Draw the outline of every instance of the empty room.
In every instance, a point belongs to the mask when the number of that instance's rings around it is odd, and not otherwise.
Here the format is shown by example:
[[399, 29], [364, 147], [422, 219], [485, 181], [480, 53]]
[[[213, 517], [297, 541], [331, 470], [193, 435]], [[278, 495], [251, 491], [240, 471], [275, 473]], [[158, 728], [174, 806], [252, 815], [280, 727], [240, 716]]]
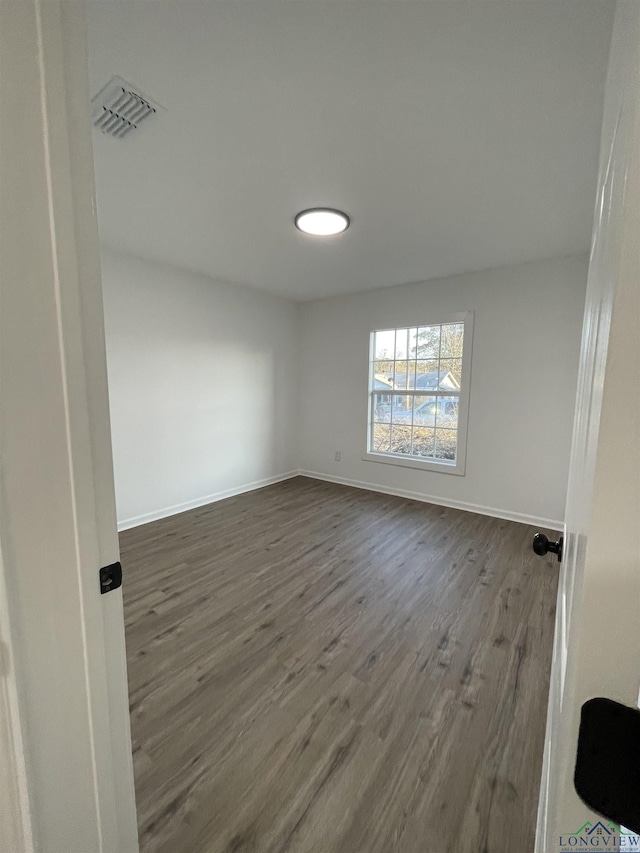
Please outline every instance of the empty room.
[[[631, 348], [632, 294], [616, 289], [627, 206], [634, 204], [631, 143], [635, 104], [627, 95], [640, 17], [633, 4], [608, 0], [298, 0], [50, 2], [33, 3], [33, 79], [42, 109], [42, 202], [52, 269], [51, 321], [62, 329], [49, 356], [7, 321], [7, 346], [24, 347], [6, 443], [8, 505], [15, 520], [22, 494], [15, 458], [69, 459], [68, 492], [51, 490], [73, 556], [49, 603], [10, 563], [21, 559], [21, 538], [7, 539], [7, 612], [15, 613], [16, 657], [26, 668], [16, 687], [14, 735], [25, 739], [24, 786], [35, 849], [50, 853], [425, 853], [555, 853], [609, 835], [621, 844], [627, 814], [572, 786], [581, 702], [600, 694], [633, 706], [638, 689], [621, 652], [616, 683], [580, 675], [600, 652], [577, 643], [592, 600], [586, 537], [615, 530], [597, 507], [634, 506], [632, 449], [609, 492], [597, 463], [606, 448], [624, 447], [633, 424], [635, 365], [629, 350], [607, 364], [610, 333]], [[17, 387], [56, 388], [27, 377], [29, 353], [52, 366], [60, 357], [60, 444], [54, 445], [55, 416], [40, 426], [45, 409], [26, 409]], [[38, 695], [78, 676], [64, 703], [68, 720], [59, 756]], [[71, 648], [48, 669], [39, 651], [66, 636]], [[31, 20], [14, 5], [6, 20], [27, 45]], [[68, 785], [53, 785], [49, 773], [69, 760]], [[5, 223], [26, 235], [18, 207]]]

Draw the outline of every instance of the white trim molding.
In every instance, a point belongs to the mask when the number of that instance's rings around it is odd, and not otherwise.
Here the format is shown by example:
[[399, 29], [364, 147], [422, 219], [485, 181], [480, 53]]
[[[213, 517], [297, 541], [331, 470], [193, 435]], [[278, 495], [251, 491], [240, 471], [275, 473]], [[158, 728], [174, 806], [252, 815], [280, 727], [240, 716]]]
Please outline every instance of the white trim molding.
[[489, 507], [412, 491], [383, 486], [376, 484], [334, 476], [314, 471], [300, 470], [298, 474], [305, 477], [390, 495], [488, 516], [544, 528], [555, 531], [563, 530], [563, 522], [557, 520], [534, 516], [494, 507]]
[[24, 718], [20, 707], [15, 644], [11, 631], [10, 605], [1, 548], [0, 550], [0, 844], [0, 850], [33, 853], [34, 845], [27, 768]]
[[411, 468], [419, 470], [426, 470], [436, 473], [445, 473], [460, 476], [465, 476], [465, 470], [454, 463], [453, 464], [445, 460], [439, 460], [423, 459], [407, 457], [405, 458], [398, 454], [378, 452], [373, 452], [364, 453], [361, 461], [373, 462], [394, 465], [400, 467]]
[[252, 491], [290, 479], [299, 475], [299, 471], [290, 471], [282, 474], [263, 479], [181, 503], [129, 518], [118, 522], [118, 530], [121, 531], [175, 515], [238, 495]]
[[484, 506], [408, 490], [385, 487], [372, 483], [333, 476], [320, 472], [304, 470], [295, 470], [247, 484], [130, 518], [118, 522], [118, 530], [122, 531], [175, 515], [232, 497], [282, 482], [299, 476], [418, 501], [544, 528], [555, 531], [562, 531], [564, 526], [562, 521], [539, 517], [498, 508]]

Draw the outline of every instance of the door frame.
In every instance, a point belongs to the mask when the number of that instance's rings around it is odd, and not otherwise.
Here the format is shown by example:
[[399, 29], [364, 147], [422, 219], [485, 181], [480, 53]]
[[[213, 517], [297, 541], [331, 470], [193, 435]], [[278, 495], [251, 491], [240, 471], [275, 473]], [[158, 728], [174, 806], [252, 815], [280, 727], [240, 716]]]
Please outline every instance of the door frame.
[[0, 688], [0, 747], [9, 760], [0, 762], [0, 821], [14, 851], [44, 850], [48, 853], [136, 853], [138, 847], [121, 589], [100, 595], [98, 568], [119, 559], [109, 420], [105, 346], [89, 108], [84, 3], [77, 0], [4, 0], [0, 4], [0, 110], [12, 119], [0, 124], [0, 266], [2, 302], [0, 348], [1, 403], [0, 408], [0, 613], [3, 648]]
[[[598, 182], [584, 317], [565, 518], [564, 555], [560, 573], [543, 764], [537, 824], [535, 853], [550, 853], [558, 849], [556, 829], [565, 816], [567, 789], [573, 790], [572, 776], [576, 750], [582, 674], [580, 654], [581, 633], [585, 631], [585, 575], [589, 562], [588, 541], [602, 532], [594, 523], [593, 514], [603, 401], [607, 385], [607, 361], [613, 320], [619, 283], [624, 284], [630, 275], [636, 283], [640, 264], [634, 244], [639, 197], [640, 111], [640, 7], [635, 3], [617, 2], [614, 20], [604, 103]], [[637, 672], [624, 674], [630, 681], [637, 678]], [[602, 687], [602, 677], [595, 677], [601, 691]]]
[[23, 732], [23, 720], [20, 710], [16, 672], [16, 653], [11, 623], [10, 607], [7, 592], [4, 562], [0, 548], [0, 649], [2, 653], [2, 677], [0, 681], [0, 801], [3, 805], [0, 822], [0, 850], [13, 850], [34, 853], [33, 838]]

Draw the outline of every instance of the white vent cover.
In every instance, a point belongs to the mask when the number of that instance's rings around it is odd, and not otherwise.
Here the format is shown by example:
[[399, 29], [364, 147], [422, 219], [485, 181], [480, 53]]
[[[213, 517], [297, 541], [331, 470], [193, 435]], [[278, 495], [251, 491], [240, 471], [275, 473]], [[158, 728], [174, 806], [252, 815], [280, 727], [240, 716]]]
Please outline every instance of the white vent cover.
[[122, 78], [115, 75], [100, 91], [91, 101], [93, 125], [105, 133], [118, 138], [122, 138], [140, 125], [140, 123], [156, 113], [160, 106], [136, 91], [134, 87]]

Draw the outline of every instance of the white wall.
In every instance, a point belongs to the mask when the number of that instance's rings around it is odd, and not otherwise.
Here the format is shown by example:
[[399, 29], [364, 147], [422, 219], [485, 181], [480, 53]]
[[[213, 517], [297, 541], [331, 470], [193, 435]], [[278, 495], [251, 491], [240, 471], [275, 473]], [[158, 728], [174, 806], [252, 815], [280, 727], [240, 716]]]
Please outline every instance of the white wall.
[[[587, 274], [587, 257], [544, 261], [306, 303], [300, 305], [300, 466], [303, 471], [425, 498], [507, 517], [556, 525], [563, 521], [577, 376], [578, 357]], [[431, 318], [467, 310], [475, 311], [466, 476], [462, 477], [362, 460], [366, 439], [369, 330], [429, 322]], [[341, 450], [341, 462], [333, 461], [336, 450]]]
[[[123, 527], [189, 508], [299, 470], [506, 516], [558, 526], [563, 519], [587, 266], [587, 258], [558, 259], [299, 304], [104, 249], [103, 281], [114, 461], [119, 524]], [[462, 477], [362, 460], [366, 436], [368, 335], [371, 328], [429, 321], [432, 316], [474, 310], [474, 341], [466, 475]], [[341, 462], [334, 462], [335, 450], [341, 450]]]
[[103, 279], [110, 402], [118, 520], [121, 527], [179, 511], [284, 475], [295, 468], [296, 306], [289, 301], [107, 250], [103, 251]]

